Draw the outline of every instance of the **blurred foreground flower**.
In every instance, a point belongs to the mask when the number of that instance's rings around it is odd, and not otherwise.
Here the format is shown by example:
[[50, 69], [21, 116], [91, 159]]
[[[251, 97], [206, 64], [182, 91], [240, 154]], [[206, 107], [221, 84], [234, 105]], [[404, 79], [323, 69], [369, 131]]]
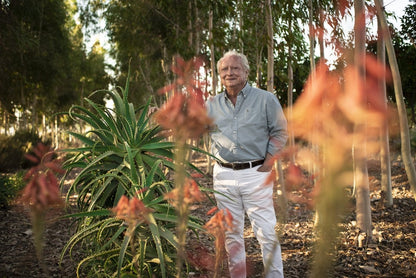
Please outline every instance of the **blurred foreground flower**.
[[215, 266], [215, 258], [208, 248], [204, 246], [200, 243], [191, 242], [188, 249], [186, 253], [187, 259], [187, 261], [199, 270], [206, 271], [206, 270], [211, 271], [213, 271]]
[[188, 62], [182, 61], [184, 59], [177, 57], [177, 65], [173, 68], [178, 77], [175, 83], [164, 88], [159, 92], [171, 95], [162, 108], [156, 112], [154, 116], [157, 122], [163, 127], [170, 130], [176, 139], [198, 138], [207, 131], [207, 127], [213, 122], [208, 116], [204, 104], [204, 98], [202, 90], [200, 88], [201, 84], [196, 79], [194, 75], [198, 72], [199, 68], [202, 64], [202, 60], [195, 58]]
[[[289, 127], [297, 137], [309, 143], [313, 147], [308, 150], [302, 149], [303, 154], [298, 154], [297, 165], [290, 165], [287, 171], [288, 190], [296, 190], [298, 195], [292, 200], [315, 205], [317, 220], [316, 225], [318, 240], [316, 247], [313, 268], [310, 277], [322, 277], [327, 274], [331, 263], [331, 254], [333, 250], [333, 245], [338, 235], [338, 224], [345, 210], [347, 199], [345, 187], [352, 185], [354, 181], [353, 162], [364, 160], [368, 154], [378, 153], [380, 129], [391, 114], [383, 94], [379, 86], [380, 80], [389, 79], [389, 75], [384, 66], [379, 64], [372, 56], [365, 56], [365, 75], [361, 74], [361, 68], [350, 65], [343, 71], [331, 72], [325, 64], [320, 64], [307, 82], [303, 92], [299, 97], [293, 107], [292, 117], [288, 119]], [[302, 169], [311, 169], [310, 165], [314, 165], [318, 173], [308, 172]], [[307, 175], [315, 175], [314, 178], [307, 178]], [[354, 157], [351, 155], [354, 148]]]
[[26, 158], [35, 164], [26, 174], [24, 178], [28, 182], [22, 193], [20, 200], [23, 204], [30, 206], [32, 210], [42, 211], [53, 205], [62, 205], [63, 203], [59, 189], [59, 183], [56, 174], [62, 174], [65, 172], [61, 167], [61, 162], [56, 158], [56, 154], [53, 149], [49, 146], [39, 143], [33, 150], [34, 155], [28, 154], [25, 155]]
[[185, 92], [196, 100], [199, 105], [203, 105], [204, 99], [209, 95], [206, 93], [204, 94], [201, 89], [206, 85], [205, 83], [200, 81], [197, 77], [199, 74], [199, 69], [203, 66], [204, 62], [201, 58], [196, 57], [188, 61], [184, 61], [184, 59], [178, 56], [177, 56], [171, 70], [176, 76], [175, 81], [159, 90], [160, 94], [175, 92]]
[[43, 248], [44, 240], [43, 235], [45, 227], [45, 215], [48, 208], [52, 206], [63, 206], [64, 204], [60, 193], [58, 180], [55, 174], [62, 174], [65, 172], [61, 167], [61, 162], [57, 157], [56, 153], [50, 146], [40, 143], [32, 150], [34, 154], [27, 154], [24, 156], [34, 164], [34, 165], [26, 174], [24, 178], [28, 183], [21, 193], [19, 201], [30, 208], [34, 240], [37, 256], [45, 275], [48, 273], [46, 266], [43, 260]]
[[[224, 250], [225, 248], [225, 232], [233, 230], [233, 218], [231, 214], [228, 209], [224, 210], [220, 210], [203, 226], [209, 233], [215, 237], [215, 249], [216, 253], [215, 266], [215, 272], [214, 277], [220, 277], [220, 273], [221, 263], [223, 258], [225, 254]], [[217, 210], [216, 206], [215, 208], [211, 209], [207, 214], [211, 214]]]
[[207, 131], [212, 121], [208, 116], [204, 103], [204, 96], [201, 89], [203, 85], [199, 80], [199, 70], [203, 63], [202, 59], [196, 58], [186, 62], [178, 56], [172, 70], [177, 76], [173, 83], [161, 89], [159, 92], [166, 94], [167, 100], [163, 107], [154, 114], [155, 119], [158, 124], [164, 128], [170, 131], [175, 142], [175, 155], [174, 159], [175, 173], [174, 179], [175, 189], [168, 193], [165, 198], [172, 200], [176, 209], [178, 215], [177, 230], [177, 242], [178, 244], [176, 265], [177, 269], [176, 277], [181, 277], [182, 273], [183, 262], [186, 258], [185, 246], [186, 240], [186, 232], [188, 225], [189, 207], [189, 203], [202, 198], [201, 194], [196, 183], [186, 178], [186, 159], [188, 152], [188, 146], [185, 140], [200, 138], [201, 135]]
[[113, 208], [112, 211], [116, 217], [122, 220], [127, 224], [126, 237], [130, 238], [129, 243], [131, 249], [132, 257], [136, 259], [133, 260], [133, 264], [138, 270], [140, 267], [137, 262], [136, 250], [135, 243], [135, 231], [138, 224], [145, 223], [149, 223], [149, 215], [154, 211], [150, 208], [147, 208], [144, 204], [142, 200], [140, 200], [136, 197], [134, 197], [129, 200], [127, 196], [123, 195], [118, 202], [116, 207]]
[[136, 197], [134, 197], [129, 200], [127, 196], [123, 195], [120, 199], [116, 207], [115, 206], [112, 210], [116, 217], [125, 221], [129, 226], [134, 228], [137, 224], [145, 222], [146, 224], [148, 221], [148, 216], [153, 210], [145, 206], [143, 202]]
[[165, 194], [165, 199], [167, 199], [171, 201], [174, 207], [178, 208], [179, 203], [184, 203], [182, 204], [188, 205], [195, 202], [199, 202], [203, 200], [203, 195], [199, 189], [199, 188], [195, 180], [190, 179], [186, 178], [185, 183], [183, 187], [183, 200], [182, 198], [179, 202], [179, 188], [176, 188], [169, 192]]

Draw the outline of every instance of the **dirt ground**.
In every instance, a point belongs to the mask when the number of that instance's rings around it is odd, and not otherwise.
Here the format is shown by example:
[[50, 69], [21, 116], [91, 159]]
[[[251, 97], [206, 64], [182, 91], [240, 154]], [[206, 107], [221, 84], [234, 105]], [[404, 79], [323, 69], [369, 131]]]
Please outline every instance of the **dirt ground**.
[[[358, 247], [357, 242], [359, 234], [355, 223], [355, 216], [352, 212], [346, 219], [341, 228], [340, 239], [336, 249], [336, 258], [333, 277], [416, 277], [416, 204], [411, 193], [403, 165], [399, 162], [393, 162], [392, 167], [392, 182], [394, 203], [392, 207], [386, 208], [381, 204], [380, 171], [379, 163], [372, 160], [369, 166], [373, 229], [373, 240], [364, 246]], [[76, 277], [76, 260], [80, 258], [75, 250], [73, 260], [67, 255], [59, 265], [62, 249], [73, 231], [70, 220], [58, 218], [66, 213], [61, 210], [51, 210], [48, 214], [44, 254], [45, 262], [48, 273], [44, 274], [38, 263], [32, 240], [32, 233], [29, 215], [26, 209], [17, 204], [6, 210], [0, 210], [0, 277], [18, 278], [23, 277]], [[312, 259], [314, 237], [313, 230], [313, 212], [298, 204], [289, 203], [287, 223], [281, 224], [280, 237], [284, 267], [285, 277], [307, 277], [310, 270], [310, 263]], [[258, 244], [247, 222], [246, 237], [249, 271], [249, 277], [262, 277], [262, 266]], [[203, 203], [194, 206], [192, 213], [208, 220], [206, 213], [213, 206], [207, 198]], [[214, 252], [213, 241], [207, 236], [202, 236], [198, 243], [211, 252]], [[195, 269], [189, 277], [211, 277], [210, 273], [201, 267]], [[210, 178], [203, 178], [199, 181], [207, 187], [212, 187]], [[193, 239], [189, 251], [196, 247]], [[204, 160], [195, 162], [203, 164]]]

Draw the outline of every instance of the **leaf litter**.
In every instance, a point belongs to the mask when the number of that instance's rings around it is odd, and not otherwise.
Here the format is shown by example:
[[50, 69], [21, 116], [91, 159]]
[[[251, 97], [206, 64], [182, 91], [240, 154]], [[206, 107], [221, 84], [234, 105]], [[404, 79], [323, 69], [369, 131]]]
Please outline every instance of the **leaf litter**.
[[[394, 206], [385, 208], [381, 198], [380, 175], [380, 166], [378, 161], [372, 160], [369, 165], [373, 230], [373, 238], [371, 242], [360, 242], [360, 234], [357, 228], [355, 216], [353, 212], [354, 206], [352, 202], [350, 211], [341, 225], [341, 230], [334, 254], [334, 265], [331, 276], [336, 277], [416, 277], [416, 204], [408, 183], [404, 167], [400, 161], [393, 161], [392, 166], [392, 182]], [[7, 210], [0, 210], [0, 269], [1, 277], [45, 277], [38, 263], [32, 237], [29, 211], [17, 203]], [[314, 230], [314, 214], [304, 205], [289, 202], [287, 210], [287, 220], [279, 230], [285, 277], [307, 277], [313, 260]], [[49, 273], [49, 277], [75, 277], [77, 263], [81, 258], [81, 250], [74, 250], [73, 258], [66, 256], [60, 266], [59, 261], [62, 248], [69, 239], [73, 231], [71, 219], [57, 219], [66, 212], [59, 210], [49, 210], [47, 220], [45, 251], [45, 260]], [[212, 277], [212, 271], [204, 266], [212, 263], [215, 252], [214, 239], [207, 234], [201, 232], [198, 238], [193, 232], [188, 232], [188, 252], [194, 262], [189, 277]], [[263, 269], [259, 246], [247, 220], [245, 234], [249, 277], [263, 277], [262, 273]], [[202, 202], [192, 207], [191, 215], [200, 217], [206, 222], [212, 217], [206, 213], [215, 205], [207, 197]], [[212, 179], [208, 177], [201, 177], [197, 180], [207, 188], [212, 188]], [[193, 159], [197, 166], [206, 169], [206, 160], [198, 156]], [[227, 277], [226, 262], [224, 257], [222, 277]], [[192, 257], [192, 249], [200, 254]]]

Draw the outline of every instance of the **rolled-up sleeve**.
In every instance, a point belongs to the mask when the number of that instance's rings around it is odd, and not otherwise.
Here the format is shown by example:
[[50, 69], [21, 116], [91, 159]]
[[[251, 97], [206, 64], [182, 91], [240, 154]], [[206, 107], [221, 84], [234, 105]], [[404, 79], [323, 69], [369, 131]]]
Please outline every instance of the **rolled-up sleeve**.
[[282, 150], [284, 147], [288, 138], [287, 125], [287, 121], [282, 108], [278, 100], [274, 95], [270, 95], [269, 99], [266, 104], [267, 114], [267, 119], [270, 137], [267, 149], [267, 152], [273, 155]]

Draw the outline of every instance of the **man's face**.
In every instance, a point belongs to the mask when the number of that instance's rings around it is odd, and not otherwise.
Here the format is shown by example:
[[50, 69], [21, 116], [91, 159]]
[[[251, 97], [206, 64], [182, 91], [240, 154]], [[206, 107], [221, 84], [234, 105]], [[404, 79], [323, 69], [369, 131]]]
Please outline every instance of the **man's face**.
[[235, 56], [227, 56], [222, 62], [220, 68], [220, 76], [222, 84], [228, 89], [229, 88], [239, 89], [239, 90], [243, 88], [247, 80], [247, 72], [241, 63], [239, 58]]

